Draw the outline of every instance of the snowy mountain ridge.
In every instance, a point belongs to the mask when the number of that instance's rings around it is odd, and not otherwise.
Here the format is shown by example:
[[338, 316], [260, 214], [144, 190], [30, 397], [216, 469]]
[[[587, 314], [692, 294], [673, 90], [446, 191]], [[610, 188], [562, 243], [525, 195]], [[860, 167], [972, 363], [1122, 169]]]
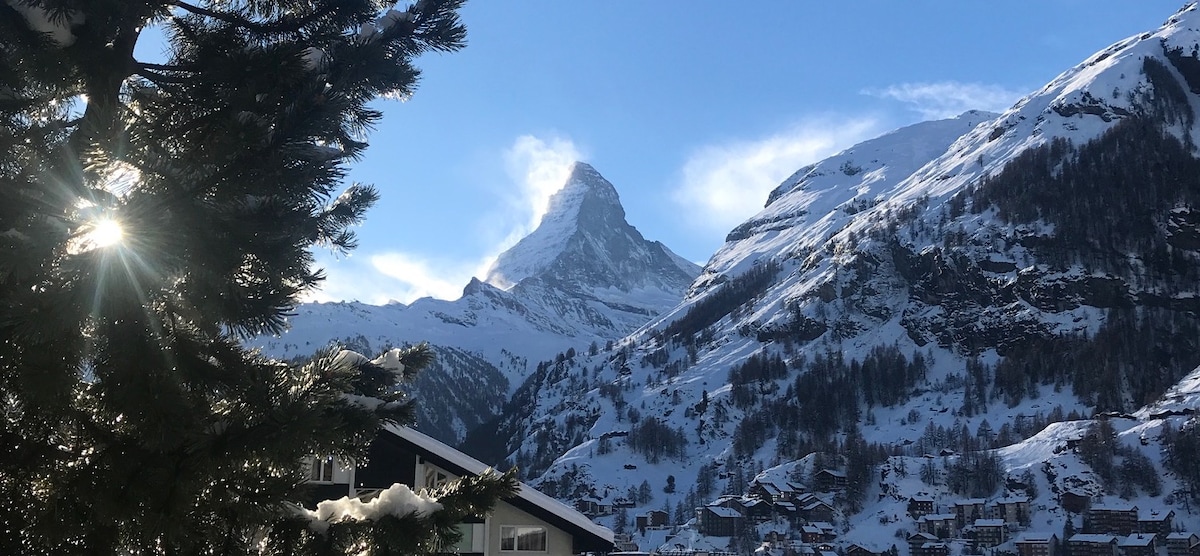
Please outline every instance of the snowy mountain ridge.
[[418, 428], [450, 444], [498, 411], [507, 396], [532, 370], [530, 363], [557, 353], [603, 345], [633, 331], [656, 314], [675, 305], [699, 269], [657, 242], [648, 242], [626, 221], [615, 188], [588, 164], [577, 163], [563, 189], [554, 196], [540, 226], [526, 238], [500, 256], [488, 279], [506, 284], [507, 290], [474, 278], [464, 289], [463, 297], [450, 301], [422, 297], [410, 304], [314, 303], [299, 305], [289, 320], [290, 330], [279, 337], [259, 337], [251, 343], [273, 357], [304, 357], [335, 341], [365, 353], [372, 353], [397, 344], [429, 342], [439, 355], [433, 369], [419, 375], [411, 393], [418, 399]]

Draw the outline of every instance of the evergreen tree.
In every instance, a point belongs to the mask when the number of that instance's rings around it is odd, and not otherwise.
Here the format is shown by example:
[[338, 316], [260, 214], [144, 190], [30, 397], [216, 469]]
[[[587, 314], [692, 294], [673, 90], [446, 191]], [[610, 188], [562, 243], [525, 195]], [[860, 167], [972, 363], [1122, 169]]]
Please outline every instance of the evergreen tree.
[[630, 518], [629, 517], [628, 510], [624, 505], [616, 510], [612, 529], [613, 533], [622, 534], [628, 531]]
[[[391, 351], [374, 361], [349, 351], [328, 351], [299, 366], [269, 360], [240, 346], [240, 339], [284, 330], [286, 312], [323, 279], [309, 250], [322, 245], [344, 253], [355, 245], [348, 227], [358, 222], [378, 195], [371, 186], [342, 186], [347, 164], [364, 153], [366, 132], [382, 115], [366, 103], [381, 96], [404, 97], [412, 93], [418, 74], [411, 61], [422, 52], [457, 50], [466, 36], [457, 14], [461, 0], [427, 0], [383, 14], [381, 0], [8, 0], [0, 3], [0, 398], [5, 407], [0, 432], [0, 554], [191, 554], [418, 553], [435, 551], [454, 539], [454, 523], [482, 512], [513, 487], [512, 479], [492, 475], [462, 482], [437, 493], [444, 509], [426, 514], [403, 512], [361, 521], [348, 517], [319, 520], [293, 503], [305, 499], [305, 458], [318, 454], [350, 460], [362, 457], [382, 424], [411, 422], [412, 410], [399, 387], [432, 356], [426, 347]], [[164, 58], [156, 64], [133, 57], [143, 29], [161, 28], [169, 41]]]
[[637, 493], [637, 501], [639, 505], [646, 505], [653, 499], [653, 495], [651, 487], [648, 480], [643, 480], [643, 482], [639, 485]]

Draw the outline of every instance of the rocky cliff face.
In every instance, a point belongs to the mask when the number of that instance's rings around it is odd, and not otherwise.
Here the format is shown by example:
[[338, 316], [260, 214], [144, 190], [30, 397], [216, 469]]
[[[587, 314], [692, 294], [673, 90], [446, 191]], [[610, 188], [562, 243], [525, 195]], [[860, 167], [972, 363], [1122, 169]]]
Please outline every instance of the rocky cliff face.
[[420, 400], [418, 428], [446, 442], [456, 443], [466, 431], [495, 414], [515, 386], [532, 372], [537, 361], [570, 350], [585, 351], [629, 334], [662, 311], [676, 305], [700, 268], [678, 257], [660, 243], [647, 241], [626, 220], [615, 188], [592, 167], [578, 162], [562, 190], [554, 196], [539, 228], [497, 259], [485, 282], [473, 278], [457, 301], [423, 298], [408, 305], [373, 306], [357, 303], [306, 304], [298, 307], [289, 332], [278, 338], [258, 338], [252, 343], [271, 355], [282, 357], [306, 356], [331, 342], [347, 343], [365, 354], [403, 343], [431, 342], [440, 359], [417, 383], [411, 392]]

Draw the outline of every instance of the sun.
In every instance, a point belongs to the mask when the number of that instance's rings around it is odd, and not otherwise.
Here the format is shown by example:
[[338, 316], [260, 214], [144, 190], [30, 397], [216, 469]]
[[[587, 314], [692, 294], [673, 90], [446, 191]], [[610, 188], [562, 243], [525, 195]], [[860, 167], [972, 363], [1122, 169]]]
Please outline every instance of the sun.
[[123, 239], [123, 230], [121, 224], [116, 220], [109, 218], [104, 218], [93, 223], [90, 230], [86, 236], [86, 241], [91, 244], [94, 248], [103, 248], [113, 246], [121, 243]]

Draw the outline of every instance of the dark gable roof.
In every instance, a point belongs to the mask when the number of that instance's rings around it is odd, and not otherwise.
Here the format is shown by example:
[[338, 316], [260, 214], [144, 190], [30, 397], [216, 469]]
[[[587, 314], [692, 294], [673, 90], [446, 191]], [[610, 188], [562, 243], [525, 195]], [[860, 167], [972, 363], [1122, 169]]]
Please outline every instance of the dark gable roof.
[[[570, 534], [573, 538], [573, 552], [609, 552], [613, 550], [613, 533], [608, 529], [594, 523], [584, 515], [524, 483], [520, 483], [517, 495], [505, 499], [506, 502]], [[394, 443], [410, 449], [427, 461], [458, 476], [478, 475], [491, 467], [411, 428], [392, 425], [385, 428], [379, 436], [379, 440]]]

